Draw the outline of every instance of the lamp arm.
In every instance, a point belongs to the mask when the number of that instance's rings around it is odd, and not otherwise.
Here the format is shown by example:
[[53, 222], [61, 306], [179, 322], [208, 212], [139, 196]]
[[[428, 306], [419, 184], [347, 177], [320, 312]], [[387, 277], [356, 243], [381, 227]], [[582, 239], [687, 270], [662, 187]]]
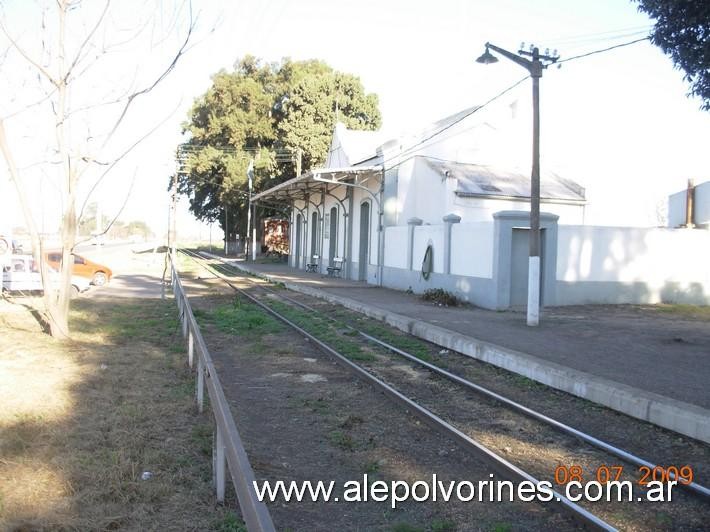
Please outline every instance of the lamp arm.
[[532, 74], [533, 72], [533, 62], [488, 42], [485, 45], [486, 47], [491, 49], [510, 60], [525, 68]]

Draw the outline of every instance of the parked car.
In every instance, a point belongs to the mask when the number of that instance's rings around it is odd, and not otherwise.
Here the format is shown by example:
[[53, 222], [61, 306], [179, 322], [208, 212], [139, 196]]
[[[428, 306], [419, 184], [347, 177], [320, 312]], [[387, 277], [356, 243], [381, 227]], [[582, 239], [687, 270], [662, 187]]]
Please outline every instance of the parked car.
[[[72, 272], [74, 275], [90, 279], [91, 283], [97, 286], [101, 286], [107, 283], [112, 276], [112, 270], [107, 266], [96, 263], [77, 254], [73, 254], [74, 262]], [[51, 251], [46, 254], [47, 262], [54, 268], [59, 270], [60, 268], [62, 253], [57, 251]]]
[[[3, 268], [2, 289], [9, 292], [20, 291], [26, 292], [39, 291], [43, 290], [41, 275], [32, 255], [14, 255], [10, 257], [9, 264]], [[71, 278], [72, 293], [72, 297], [76, 296], [80, 293], [89, 289], [90, 283], [88, 279], [73, 274]], [[50, 278], [52, 283], [59, 284], [59, 272], [50, 266]]]
[[18, 255], [23, 253], [23, 246], [21, 242], [15, 239], [0, 235], [0, 255], [10, 252]]

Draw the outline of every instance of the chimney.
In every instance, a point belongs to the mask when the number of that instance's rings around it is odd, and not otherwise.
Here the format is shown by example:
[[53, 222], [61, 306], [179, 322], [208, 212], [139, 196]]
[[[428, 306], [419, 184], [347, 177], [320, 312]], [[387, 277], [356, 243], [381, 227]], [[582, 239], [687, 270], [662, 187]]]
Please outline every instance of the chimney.
[[694, 196], [695, 188], [693, 179], [689, 179], [688, 181], [686, 197], [686, 217], [684, 227], [689, 228], [694, 228], [693, 218], [694, 220]]

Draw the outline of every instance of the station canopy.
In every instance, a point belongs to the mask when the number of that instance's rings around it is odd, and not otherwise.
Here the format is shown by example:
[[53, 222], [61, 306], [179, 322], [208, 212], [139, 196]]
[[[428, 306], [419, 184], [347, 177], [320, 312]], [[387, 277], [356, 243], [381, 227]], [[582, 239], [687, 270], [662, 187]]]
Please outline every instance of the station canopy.
[[369, 179], [381, 175], [382, 171], [382, 166], [351, 166], [339, 168], [317, 168], [282, 183], [252, 196], [252, 202], [275, 203], [289, 203], [296, 200], [305, 200], [309, 194], [319, 194], [325, 186], [329, 190], [346, 182], [357, 185], [364, 186]]

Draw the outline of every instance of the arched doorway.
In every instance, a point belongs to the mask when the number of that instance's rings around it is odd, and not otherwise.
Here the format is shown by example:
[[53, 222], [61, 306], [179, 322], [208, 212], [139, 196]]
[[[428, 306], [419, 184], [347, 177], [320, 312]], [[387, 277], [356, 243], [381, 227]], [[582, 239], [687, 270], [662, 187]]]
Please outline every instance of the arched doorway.
[[318, 234], [318, 212], [312, 213], [311, 230], [311, 235], [310, 256], [311, 260], [318, 252], [318, 246], [317, 242]]
[[337, 241], [338, 233], [337, 235], [338, 225], [338, 210], [335, 206], [330, 209], [329, 245], [329, 266], [334, 266], [334, 260], [337, 255]]
[[301, 268], [301, 259], [302, 225], [302, 221], [303, 219], [301, 214], [297, 214], [296, 219], [295, 243], [295, 252], [294, 254], [295, 258], [295, 262], [294, 266], [297, 268]]

